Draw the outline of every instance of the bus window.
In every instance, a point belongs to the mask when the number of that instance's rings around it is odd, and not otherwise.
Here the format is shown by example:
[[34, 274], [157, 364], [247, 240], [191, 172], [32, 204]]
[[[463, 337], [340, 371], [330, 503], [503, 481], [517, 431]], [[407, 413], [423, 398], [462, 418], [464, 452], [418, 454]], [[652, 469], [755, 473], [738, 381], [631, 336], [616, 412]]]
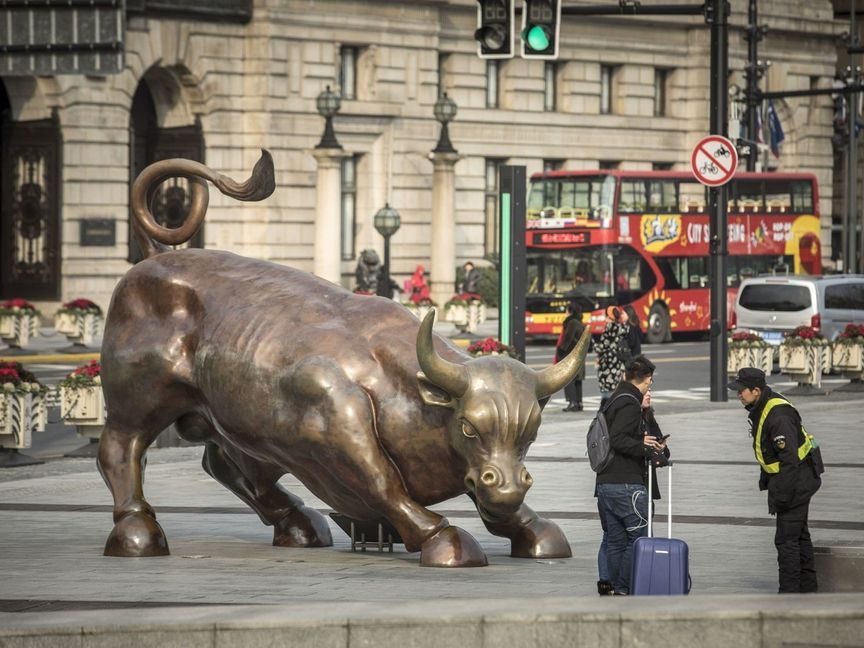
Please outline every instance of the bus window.
[[794, 181], [791, 183], [792, 187], [792, 212], [797, 213], [810, 214], [814, 213], [813, 186], [811, 182], [802, 180], [803, 181]]
[[780, 214], [789, 213], [792, 209], [792, 202], [791, 185], [788, 181], [776, 180], [766, 180], [765, 185], [765, 205], [767, 213]]
[[734, 210], [738, 212], [755, 213], [765, 212], [765, 207], [763, 201], [762, 180], [735, 180], [733, 183], [733, 194], [732, 199], [735, 201]]
[[664, 277], [666, 289], [687, 289], [708, 287], [708, 258], [703, 256], [685, 256], [683, 257], [656, 257], [655, 259]]
[[618, 209], [619, 213], [641, 213], [645, 212], [646, 203], [645, 194], [645, 182], [642, 180], [622, 179], [621, 184], [621, 189], [619, 198]]
[[733, 256], [729, 255], [727, 263], [727, 287], [738, 287], [744, 279], [762, 274], [769, 274], [782, 275], [789, 274], [794, 269], [794, 258], [790, 255], [751, 255]]
[[619, 303], [624, 304], [636, 300], [652, 288], [657, 283], [654, 274], [647, 262], [633, 247], [623, 246], [617, 249], [617, 253], [610, 256], [610, 266], [607, 271], [604, 283], [611, 285]]
[[656, 213], [674, 213], [678, 211], [678, 205], [675, 181], [662, 179], [664, 180], [653, 180], [648, 183], [648, 205], [649, 211]]
[[697, 182], [692, 182], [680, 181], [678, 185], [680, 211], [683, 213], [706, 213], [706, 190], [704, 186]]

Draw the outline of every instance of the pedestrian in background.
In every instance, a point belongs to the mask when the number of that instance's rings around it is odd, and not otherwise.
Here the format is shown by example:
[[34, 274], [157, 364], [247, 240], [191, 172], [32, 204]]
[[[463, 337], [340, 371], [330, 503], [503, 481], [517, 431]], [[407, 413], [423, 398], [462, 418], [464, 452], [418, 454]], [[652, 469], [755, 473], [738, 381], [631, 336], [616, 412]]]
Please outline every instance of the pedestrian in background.
[[478, 294], [478, 289], [481, 278], [480, 272], [474, 265], [472, 261], [466, 261], [463, 266], [463, 271], [464, 275], [459, 287], [459, 293], [464, 294]]
[[628, 331], [626, 340], [630, 351], [631, 357], [635, 357], [642, 354], [641, 348], [643, 337], [641, 329], [641, 322], [635, 309], [632, 305], [624, 306], [624, 310], [627, 316]]
[[768, 490], [768, 507], [770, 515], [776, 515], [775, 545], [777, 552], [779, 579], [779, 593], [812, 593], [818, 590], [813, 548], [808, 527], [809, 504], [812, 497], [819, 489], [824, 468], [820, 451], [813, 437], [804, 429], [800, 415], [791, 403], [767, 386], [765, 373], [757, 368], [747, 367], [740, 369], [735, 379], [727, 384], [728, 389], [735, 391], [748, 413], [755, 456], [760, 468], [759, 490]]
[[601, 409], [612, 393], [617, 388], [623, 377], [625, 360], [629, 351], [629, 347], [626, 342], [627, 328], [627, 316], [624, 311], [616, 307], [608, 307], [607, 312], [607, 322], [604, 330], [594, 347], [596, 358], [599, 388], [601, 395]]
[[[567, 307], [567, 316], [562, 325], [562, 331], [556, 344], [555, 359], [556, 364], [570, 353], [583, 334], [585, 327], [582, 321], [583, 314], [580, 306], [575, 302], [570, 302]], [[562, 411], [569, 412], [583, 411], [582, 396], [582, 383], [585, 377], [584, 362], [580, 370], [564, 388], [564, 393], [568, 404]]]
[[645, 458], [665, 449], [665, 445], [654, 437], [643, 433], [642, 402], [653, 380], [654, 364], [643, 356], [637, 356], [626, 366], [624, 379], [610, 397], [610, 402], [605, 414], [608, 425], [610, 445], [615, 454], [608, 466], [597, 473], [595, 485], [599, 509], [606, 536], [606, 575], [615, 595], [628, 595], [630, 590], [630, 574], [634, 541], [647, 534], [648, 496], [645, 480]]

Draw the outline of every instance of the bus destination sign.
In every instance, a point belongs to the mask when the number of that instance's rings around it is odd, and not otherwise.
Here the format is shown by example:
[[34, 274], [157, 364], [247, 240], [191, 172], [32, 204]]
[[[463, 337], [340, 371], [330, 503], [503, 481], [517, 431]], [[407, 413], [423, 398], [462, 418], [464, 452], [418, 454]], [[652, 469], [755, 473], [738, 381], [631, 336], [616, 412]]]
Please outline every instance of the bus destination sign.
[[539, 245], [558, 244], [562, 245], [585, 244], [590, 243], [590, 232], [562, 232], [535, 232], [532, 239], [534, 245]]

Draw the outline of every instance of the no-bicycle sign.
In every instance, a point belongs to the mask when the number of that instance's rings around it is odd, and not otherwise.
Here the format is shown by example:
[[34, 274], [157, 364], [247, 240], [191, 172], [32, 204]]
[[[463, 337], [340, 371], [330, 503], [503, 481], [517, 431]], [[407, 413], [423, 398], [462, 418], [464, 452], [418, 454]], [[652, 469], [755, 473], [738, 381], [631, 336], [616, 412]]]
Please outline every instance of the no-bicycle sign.
[[717, 135], [711, 135], [701, 139], [694, 148], [691, 158], [691, 168], [697, 180], [704, 185], [711, 187], [718, 187], [728, 182], [733, 176], [737, 167], [738, 161], [737, 151], [733, 143], [727, 138]]

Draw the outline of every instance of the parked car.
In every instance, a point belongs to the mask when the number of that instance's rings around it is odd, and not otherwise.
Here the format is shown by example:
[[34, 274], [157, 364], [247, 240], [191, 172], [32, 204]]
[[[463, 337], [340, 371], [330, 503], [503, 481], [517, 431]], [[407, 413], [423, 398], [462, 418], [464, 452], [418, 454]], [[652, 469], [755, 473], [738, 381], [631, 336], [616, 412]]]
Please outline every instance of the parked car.
[[736, 298], [733, 321], [736, 330], [755, 332], [772, 345], [780, 345], [784, 333], [802, 325], [811, 326], [829, 340], [835, 339], [848, 323], [864, 323], [864, 275], [786, 276], [756, 276], [742, 282]]

